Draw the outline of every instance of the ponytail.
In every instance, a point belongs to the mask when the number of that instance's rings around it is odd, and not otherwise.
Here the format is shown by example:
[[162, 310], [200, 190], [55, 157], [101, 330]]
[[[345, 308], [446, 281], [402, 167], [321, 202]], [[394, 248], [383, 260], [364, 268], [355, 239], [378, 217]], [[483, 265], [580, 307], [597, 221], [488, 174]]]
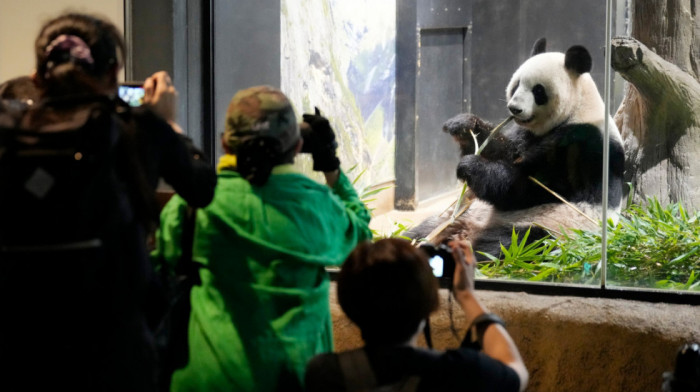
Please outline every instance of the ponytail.
[[269, 137], [254, 137], [243, 142], [239, 145], [237, 153], [237, 169], [241, 176], [247, 180], [253, 185], [257, 186], [261, 186], [265, 184], [269, 178], [273, 167], [281, 163], [282, 159], [281, 144], [279, 140]]

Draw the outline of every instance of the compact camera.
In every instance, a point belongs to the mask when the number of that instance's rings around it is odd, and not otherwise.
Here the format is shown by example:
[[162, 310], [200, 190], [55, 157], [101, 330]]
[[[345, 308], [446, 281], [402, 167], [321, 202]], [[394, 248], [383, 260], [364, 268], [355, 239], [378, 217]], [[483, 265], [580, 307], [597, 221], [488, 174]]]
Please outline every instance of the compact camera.
[[142, 105], [145, 93], [145, 91], [143, 87], [143, 83], [139, 82], [123, 82], [125, 83], [120, 83], [118, 91], [119, 97], [129, 105], [133, 107], [137, 107]]
[[455, 266], [455, 261], [453, 257], [451, 248], [444, 244], [434, 245], [430, 243], [424, 243], [419, 246], [429, 257], [429, 264], [431, 267], [434, 275], [442, 280], [446, 280], [450, 281], [453, 278]]

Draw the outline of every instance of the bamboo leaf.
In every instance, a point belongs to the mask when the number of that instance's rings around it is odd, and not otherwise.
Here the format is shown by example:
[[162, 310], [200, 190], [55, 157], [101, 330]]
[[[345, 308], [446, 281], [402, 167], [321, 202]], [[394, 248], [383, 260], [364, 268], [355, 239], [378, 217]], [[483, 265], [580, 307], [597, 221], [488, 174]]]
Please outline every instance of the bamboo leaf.
[[557, 269], [555, 268], [549, 268], [535, 276], [529, 279], [531, 281], [541, 281], [545, 278], [549, 276], [553, 273], [557, 271]]
[[383, 191], [391, 188], [391, 186], [387, 186], [387, 187], [378, 188], [373, 190], [367, 191], [362, 193], [361, 198], [363, 199], [377, 194]]

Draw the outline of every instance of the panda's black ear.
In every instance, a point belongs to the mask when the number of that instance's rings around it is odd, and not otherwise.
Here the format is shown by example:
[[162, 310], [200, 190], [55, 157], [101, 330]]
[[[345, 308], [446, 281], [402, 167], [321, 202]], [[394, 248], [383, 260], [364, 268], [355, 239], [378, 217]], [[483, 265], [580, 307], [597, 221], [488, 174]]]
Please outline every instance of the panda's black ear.
[[579, 45], [575, 45], [577, 46], [573, 46], [566, 51], [565, 58], [565, 68], [569, 70], [573, 71], [579, 74], [590, 72], [592, 68], [592, 59], [587, 49]]
[[531, 51], [530, 57], [534, 56], [538, 54], [543, 53], [546, 51], [546, 46], [547, 42], [545, 37], [540, 37], [534, 44]]

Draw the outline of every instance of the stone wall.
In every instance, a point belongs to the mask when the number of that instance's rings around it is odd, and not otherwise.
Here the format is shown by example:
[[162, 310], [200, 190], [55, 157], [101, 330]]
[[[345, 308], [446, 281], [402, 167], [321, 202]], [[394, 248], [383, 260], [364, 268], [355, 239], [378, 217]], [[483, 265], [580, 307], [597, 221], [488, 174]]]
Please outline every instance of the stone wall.
[[[483, 304], [506, 320], [509, 331], [519, 348], [530, 373], [530, 382], [527, 391], [548, 392], [568, 391], [573, 392], [595, 391], [654, 392], [661, 390], [662, 373], [673, 368], [677, 349], [688, 341], [700, 341], [700, 306], [658, 304], [632, 301], [591, 298], [530, 295], [524, 293], [479, 291], [478, 295]], [[357, 328], [345, 317], [337, 303], [333, 284], [331, 300], [336, 350], [340, 351], [361, 346], [362, 342]], [[431, 317], [433, 345], [439, 349], [458, 346], [459, 341], [451, 334], [446, 290], [441, 290], [442, 303], [439, 311]], [[453, 302], [453, 319], [460, 337], [464, 335], [465, 321], [461, 309]]]

